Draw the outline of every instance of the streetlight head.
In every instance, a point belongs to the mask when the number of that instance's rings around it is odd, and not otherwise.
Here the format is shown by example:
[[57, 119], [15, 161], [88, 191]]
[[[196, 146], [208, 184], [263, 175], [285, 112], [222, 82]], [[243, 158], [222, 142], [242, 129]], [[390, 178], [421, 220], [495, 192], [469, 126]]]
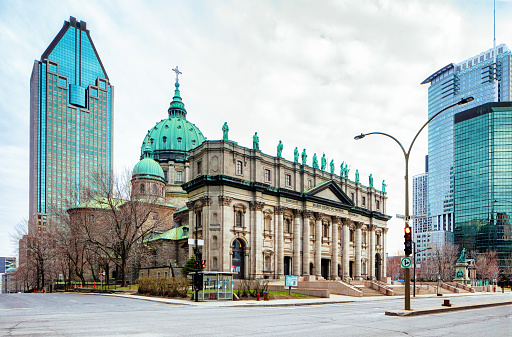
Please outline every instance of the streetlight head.
[[354, 137], [355, 140], [358, 140], [364, 138], [366, 135], [362, 133], [361, 134]]
[[470, 102], [474, 100], [474, 98], [472, 97], [469, 97], [461, 99], [459, 103], [458, 104], [458, 105], [462, 105]]

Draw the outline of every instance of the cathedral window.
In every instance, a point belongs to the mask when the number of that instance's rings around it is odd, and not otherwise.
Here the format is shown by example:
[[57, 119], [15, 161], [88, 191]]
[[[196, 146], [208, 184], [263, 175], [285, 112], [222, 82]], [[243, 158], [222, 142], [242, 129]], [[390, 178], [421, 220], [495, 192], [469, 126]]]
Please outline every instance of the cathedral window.
[[271, 173], [270, 170], [266, 169], [264, 171], [264, 178], [266, 182], [270, 182], [271, 178], [270, 177]]
[[379, 210], [380, 208], [380, 201], [378, 200], [376, 200], [376, 209]]
[[285, 176], [285, 185], [287, 186], [291, 186], [291, 175], [287, 174]]
[[140, 186], [140, 193], [143, 194], [145, 193], [145, 186], [146, 185], [142, 184]]
[[202, 227], [202, 213], [201, 211], [197, 211], [196, 214], [196, 228], [198, 228]]
[[354, 242], [354, 230], [351, 229], [350, 232], [350, 242]]
[[212, 247], [213, 249], [217, 249], [218, 247], [218, 240], [217, 236], [213, 236], [212, 239]]
[[284, 232], [287, 233], [291, 233], [291, 220], [289, 219], [285, 219], [284, 228]]
[[266, 218], [265, 216], [264, 223], [264, 230], [267, 232], [271, 232], [271, 218], [267, 216]]
[[243, 166], [241, 161], [236, 161], [236, 174], [241, 175], [243, 174]]
[[218, 268], [218, 261], [217, 257], [213, 257], [212, 262], [212, 268], [213, 270], [217, 270]]
[[199, 161], [197, 163], [197, 173], [198, 175], [202, 174], [202, 163], [203, 162]]
[[176, 182], [181, 183], [183, 182], [183, 171], [177, 171], [176, 174]]
[[236, 211], [235, 218], [235, 226], [240, 227], [244, 226], [243, 225], [243, 215], [242, 211]]
[[329, 236], [329, 227], [328, 223], [323, 223], [323, 236], [324, 238], [328, 238]]
[[362, 197], [362, 206], [364, 207], [366, 203], [366, 198], [364, 197]]
[[265, 256], [264, 265], [264, 271], [269, 272], [271, 271], [271, 257], [268, 255]]

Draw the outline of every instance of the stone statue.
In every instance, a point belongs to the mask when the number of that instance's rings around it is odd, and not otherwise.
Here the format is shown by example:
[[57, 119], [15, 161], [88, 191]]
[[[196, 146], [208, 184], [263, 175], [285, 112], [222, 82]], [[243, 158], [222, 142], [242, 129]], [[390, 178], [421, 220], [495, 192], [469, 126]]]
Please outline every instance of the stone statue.
[[307, 158], [306, 149], [303, 149], [301, 156], [302, 158], [302, 165], [306, 165]]
[[374, 182], [372, 174], [370, 174], [369, 177], [369, 187], [372, 188], [373, 188], [373, 184]]
[[349, 175], [350, 168], [348, 168], [348, 164], [345, 164], [345, 178], [348, 179], [348, 175]]
[[223, 134], [223, 141], [227, 141], [228, 140], [228, 136], [229, 128], [227, 122], [225, 122], [222, 128]]
[[277, 148], [277, 158], [282, 158], [282, 154], [283, 146], [282, 141], [280, 140], [278, 145]]
[[255, 150], [259, 150], [259, 138], [257, 134], [257, 133], [256, 131], [253, 137], [253, 149]]
[[326, 164], [326, 160], [325, 153], [324, 153], [321, 159], [321, 170], [324, 171], [325, 171], [327, 163]]
[[385, 184], [385, 180], [383, 180], [382, 183], [382, 192], [385, 193], [386, 193], [386, 188], [387, 184]]
[[318, 169], [319, 167], [319, 166], [316, 153], [315, 153], [313, 157], [312, 167], [315, 169]]
[[333, 158], [330, 163], [330, 173], [333, 174], [334, 174], [335, 168], [335, 167], [334, 163]]
[[299, 152], [297, 146], [294, 150], [294, 163], [298, 163], [299, 157]]
[[360, 179], [358, 170], [356, 168], [355, 177], [355, 182], [358, 183], [360, 182]]
[[458, 262], [466, 262], [466, 250], [464, 247], [461, 252], [461, 254], [457, 261]]

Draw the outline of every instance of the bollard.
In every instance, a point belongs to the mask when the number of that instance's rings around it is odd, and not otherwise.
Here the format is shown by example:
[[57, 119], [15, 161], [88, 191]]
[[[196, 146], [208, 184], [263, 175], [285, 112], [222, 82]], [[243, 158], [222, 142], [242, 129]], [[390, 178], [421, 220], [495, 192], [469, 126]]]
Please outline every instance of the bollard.
[[258, 302], [260, 299], [260, 293], [258, 293], [256, 294], [257, 300]]
[[265, 301], [268, 301], [269, 299], [269, 293], [268, 292], [264, 292], [263, 295]]
[[442, 305], [443, 306], [451, 307], [450, 300], [446, 299]]

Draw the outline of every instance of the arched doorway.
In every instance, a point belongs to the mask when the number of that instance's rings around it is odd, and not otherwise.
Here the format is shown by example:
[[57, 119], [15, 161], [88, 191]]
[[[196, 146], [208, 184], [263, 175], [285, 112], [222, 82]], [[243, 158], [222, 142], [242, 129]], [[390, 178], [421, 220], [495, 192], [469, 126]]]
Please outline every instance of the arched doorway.
[[381, 254], [377, 253], [375, 255], [375, 276], [376, 280], [380, 280], [381, 278], [381, 260], [380, 255]]
[[244, 244], [240, 239], [236, 239], [233, 241], [232, 248], [232, 272], [234, 272], [233, 278], [236, 279], [244, 279]]

